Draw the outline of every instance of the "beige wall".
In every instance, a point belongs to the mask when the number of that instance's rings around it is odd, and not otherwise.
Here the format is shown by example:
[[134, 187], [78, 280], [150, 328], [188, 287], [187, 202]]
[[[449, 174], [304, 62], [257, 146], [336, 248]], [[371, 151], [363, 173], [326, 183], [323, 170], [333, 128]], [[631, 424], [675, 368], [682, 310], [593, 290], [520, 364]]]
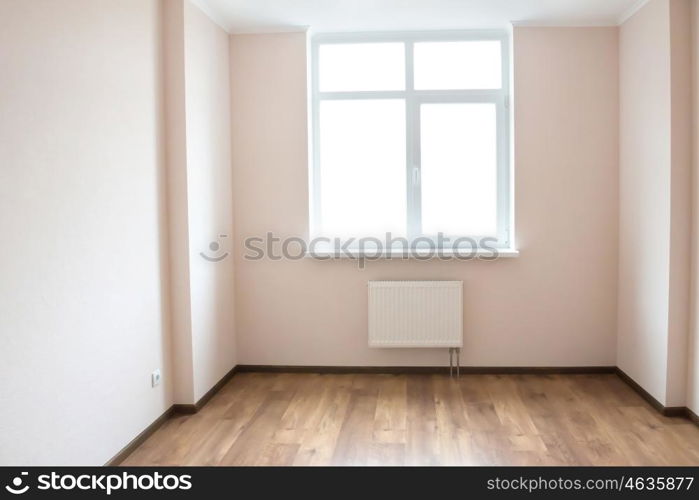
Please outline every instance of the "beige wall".
[[[690, 185], [697, 214], [699, 175], [690, 183], [690, 146], [697, 169], [697, 131], [690, 137], [689, 21], [699, 16], [686, 0], [652, 0], [620, 28], [514, 28], [515, 205], [519, 258], [485, 262], [379, 261], [360, 271], [355, 261], [247, 261], [242, 257], [245, 236], [308, 234], [306, 35], [299, 33], [230, 36], [186, 0], [34, 0], [30, 2], [0, 0], [0, 233], [7, 236], [0, 247], [0, 429], [0, 464], [103, 464], [173, 403], [194, 403], [235, 364], [344, 365], [444, 365], [447, 355], [441, 350], [369, 350], [366, 337], [366, 282], [375, 279], [457, 279], [465, 281], [464, 365], [493, 366], [612, 365], [616, 363], [664, 404], [673, 405], [687, 403], [696, 413], [699, 403], [697, 293], [692, 294], [692, 347], [687, 351]], [[222, 233], [220, 254], [233, 251], [234, 256], [212, 264], [199, 256]], [[693, 219], [693, 278], [696, 291], [699, 228]], [[150, 388], [150, 372], [162, 368], [163, 384]], [[697, 120], [697, 54], [694, 50], [694, 116]]]
[[[170, 406], [172, 389], [167, 337], [165, 236], [162, 144], [159, 3], [154, 0], [80, 0], [23, 2], [0, 0], [0, 232], [3, 236], [0, 253], [0, 464], [103, 464]], [[164, 383], [151, 389], [150, 372], [160, 366]]]
[[688, 12], [686, 0], [652, 0], [620, 27], [620, 214], [618, 345], [618, 366], [662, 403], [669, 406], [684, 405], [689, 274], [689, 143], [686, 137], [689, 101], [687, 90], [689, 58], [686, 52]]
[[366, 281], [377, 279], [459, 279], [465, 282], [463, 365], [516, 365], [614, 365], [615, 359], [617, 244], [617, 133], [618, 129], [617, 32], [615, 28], [556, 29], [552, 28], [518, 28], [514, 29], [516, 206], [517, 239], [522, 256], [493, 262], [449, 262], [385, 261], [368, 263], [367, 270], [359, 270], [355, 261], [248, 261], [243, 259], [243, 238], [273, 232], [281, 236], [306, 234], [308, 229], [306, 86], [306, 37], [304, 33], [231, 36], [231, 66], [235, 228], [236, 242], [236, 308], [239, 364], [358, 365], [444, 365], [448, 358], [442, 350], [370, 350], [367, 345]]
[[667, 401], [669, 406], [682, 406], [686, 404], [687, 387], [688, 343], [690, 307], [691, 227], [692, 192], [691, 188], [692, 170], [692, 91], [691, 62], [692, 58], [691, 41], [691, 0], [670, 0], [670, 20], [671, 136], [671, 204], [669, 292]]
[[691, 4], [690, 18], [692, 22], [692, 34], [691, 45], [693, 49], [692, 54], [692, 66], [693, 77], [692, 81], [693, 97], [692, 113], [693, 121], [693, 133], [692, 137], [693, 151], [693, 168], [692, 191], [693, 200], [692, 221], [692, 282], [690, 326], [690, 342], [688, 353], [687, 405], [695, 413], [699, 414], [699, 295], [698, 291], [699, 279], [699, 6], [695, 0]]

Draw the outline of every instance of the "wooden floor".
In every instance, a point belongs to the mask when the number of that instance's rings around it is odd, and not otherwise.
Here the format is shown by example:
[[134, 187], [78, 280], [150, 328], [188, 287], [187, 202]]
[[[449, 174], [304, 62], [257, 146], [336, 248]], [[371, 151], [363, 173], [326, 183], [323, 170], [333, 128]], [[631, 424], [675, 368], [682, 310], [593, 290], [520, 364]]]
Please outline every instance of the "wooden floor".
[[236, 375], [198, 414], [173, 417], [127, 458], [123, 465], [518, 465], [699, 465], [699, 428], [686, 419], [662, 417], [615, 375], [462, 375], [459, 380], [440, 375], [338, 375], [245, 373]]

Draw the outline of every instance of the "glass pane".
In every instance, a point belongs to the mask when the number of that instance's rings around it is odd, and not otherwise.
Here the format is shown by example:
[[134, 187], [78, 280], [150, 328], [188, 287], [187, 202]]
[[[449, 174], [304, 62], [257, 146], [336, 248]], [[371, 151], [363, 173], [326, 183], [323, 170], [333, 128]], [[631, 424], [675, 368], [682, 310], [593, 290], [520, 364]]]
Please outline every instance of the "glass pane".
[[422, 228], [424, 234], [436, 235], [439, 231], [449, 235], [460, 235], [497, 236], [497, 155], [496, 106], [492, 103], [441, 103], [437, 104], [424, 104], [420, 107], [422, 210]]
[[405, 60], [403, 43], [360, 43], [358, 44], [328, 44], [319, 46], [319, 91], [405, 90]]
[[385, 100], [343, 100], [321, 101], [319, 122], [320, 128], [320, 167], [322, 231], [325, 236], [353, 237], [372, 236], [382, 237], [389, 231], [398, 236], [404, 235], [406, 228], [406, 181], [405, 104], [403, 99]]
[[455, 89], [500, 89], [502, 84], [501, 65], [501, 41], [459, 41], [457, 42], [423, 42], [414, 44], [414, 84], [416, 89], [421, 90], [432, 89], [436, 90]]

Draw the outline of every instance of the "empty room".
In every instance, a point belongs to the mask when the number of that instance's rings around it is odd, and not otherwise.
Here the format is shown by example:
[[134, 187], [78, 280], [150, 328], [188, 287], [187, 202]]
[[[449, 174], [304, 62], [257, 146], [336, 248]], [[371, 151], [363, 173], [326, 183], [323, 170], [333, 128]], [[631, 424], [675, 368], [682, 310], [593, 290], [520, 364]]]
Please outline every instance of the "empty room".
[[88, 490], [64, 473], [73, 467], [115, 475], [111, 496], [144, 487], [139, 478], [165, 467], [176, 475], [163, 488], [202, 491], [197, 474], [236, 474], [246, 466], [267, 466], [266, 471], [347, 470], [345, 466], [390, 466], [394, 471], [457, 470], [478, 490], [517, 489], [495, 477], [498, 468], [546, 478], [555, 465], [573, 476], [614, 468], [669, 467], [622, 488], [693, 492], [699, 456], [699, 10], [695, 0], [0, 0], [0, 465], [8, 466], [0, 490]]

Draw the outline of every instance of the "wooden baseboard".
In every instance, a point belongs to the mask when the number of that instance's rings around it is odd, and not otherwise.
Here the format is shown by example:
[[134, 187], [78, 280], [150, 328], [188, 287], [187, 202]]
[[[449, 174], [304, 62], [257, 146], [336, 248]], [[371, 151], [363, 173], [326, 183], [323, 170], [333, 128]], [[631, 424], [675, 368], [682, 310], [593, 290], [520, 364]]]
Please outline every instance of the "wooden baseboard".
[[687, 416], [695, 425], [699, 426], [699, 416], [690, 409], [686, 407]]
[[104, 465], [107, 466], [117, 466], [122, 462], [137, 448], [173, 415], [174, 411], [174, 405], [169, 408], [131, 441]]
[[184, 415], [189, 414], [193, 414], [198, 413], [199, 409], [196, 404], [172, 404], [173, 414], [179, 414]]
[[663, 416], [670, 417], [678, 417], [689, 418], [688, 413], [689, 409], [685, 407], [664, 407], [662, 412]]
[[[329, 374], [350, 374], [354, 373], [365, 374], [449, 374], [449, 367], [441, 366], [422, 366], [418, 367], [394, 366], [311, 366], [289, 365], [238, 365], [237, 372], [242, 373], [306, 373]], [[467, 367], [461, 366], [460, 374], [536, 374], [540, 375], [553, 374], [588, 374], [615, 373], [616, 367], [612, 366], [552, 367]]]
[[173, 404], [174, 413], [181, 414], [194, 414], [201, 410], [216, 393], [239, 371], [239, 367], [236, 365], [228, 372], [206, 393], [194, 404]]
[[198, 412], [211, 399], [238, 371], [238, 366], [236, 365], [228, 372], [206, 393], [193, 405], [180, 405], [183, 406], [194, 406], [194, 413]]
[[237, 372], [237, 365], [228, 372], [205, 394], [194, 404], [174, 404], [169, 408], [105, 464], [105, 466], [117, 466], [122, 462], [139, 446], [169, 419], [176, 414], [193, 414], [198, 412]]
[[616, 369], [616, 374], [655, 409], [662, 414], [665, 415], [665, 411], [666, 407], [662, 404], [640, 385], [633, 379], [621, 369], [618, 366]]
[[665, 406], [656, 399], [633, 379], [620, 368], [618, 366], [615, 371], [620, 378], [652, 406], [657, 411], [664, 416], [669, 417], [679, 417], [686, 418], [699, 426], [699, 417], [687, 407], [676, 406], [670, 407]]

